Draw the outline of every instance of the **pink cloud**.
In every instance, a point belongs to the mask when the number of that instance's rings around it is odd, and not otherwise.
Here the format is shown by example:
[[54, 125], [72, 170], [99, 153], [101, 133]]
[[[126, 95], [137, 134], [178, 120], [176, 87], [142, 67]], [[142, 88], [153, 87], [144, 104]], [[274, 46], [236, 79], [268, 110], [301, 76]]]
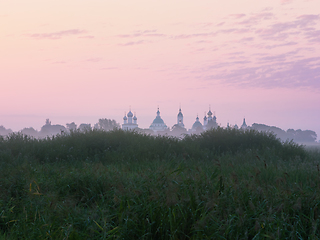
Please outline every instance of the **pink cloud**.
[[280, 47], [289, 46], [297, 45], [299, 43], [295, 42], [288, 42], [286, 43], [281, 44], [269, 45], [263, 47], [266, 49], [271, 49]]
[[130, 34], [123, 34], [117, 35], [118, 37], [123, 38], [127, 38], [144, 37], [163, 37], [167, 35], [163, 34], [157, 33], [156, 34], [157, 30], [146, 30], [142, 31], [135, 31], [134, 33]]
[[245, 37], [247, 38], [243, 38], [239, 41], [243, 42], [252, 41], [255, 39], [252, 37]]
[[221, 26], [225, 24], [225, 22], [221, 22], [217, 24], [215, 25], [217, 26]]
[[246, 14], [230, 14], [229, 16], [237, 19], [241, 18], [246, 16]]
[[251, 25], [256, 24], [262, 21], [263, 20], [268, 20], [273, 18], [274, 16], [274, 14], [270, 12], [259, 12], [261, 13], [254, 14], [245, 20], [244, 20], [240, 22], [238, 22], [238, 24], [247, 25]]
[[146, 41], [142, 40], [138, 41], [133, 41], [122, 44], [117, 44], [120, 46], [129, 46], [138, 45], [146, 43]]
[[66, 36], [78, 35], [88, 32], [84, 30], [75, 29], [71, 29], [69, 30], [61, 31], [57, 32], [47, 33], [41, 33], [29, 34], [28, 36], [35, 39], [59, 39]]
[[264, 39], [269, 40], [278, 40], [282, 41], [286, 39], [290, 36], [292, 35], [296, 35], [301, 33], [301, 31], [306, 32], [310, 32], [315, 31], [315, 29], [309, 27], [316, 25], [319, 20], [320, 20], [320, 16], [318, 15], [303, 15], [298, 17], [295, 21], [285, 22], [281, 22], [273, 24], [270, 27], [262, 29], [258, 29], [256, 32], [258, 35]]
[[77, 38], [86, 39], [91, 39], [95, 38], [95, 37], [91, 35], [86, 35], [88, 36], [81, 36]]
[[[286, 88], [298, 88], [305, 87], [320, 90], [320, 58], [308, 58], [297, 60], [291, 60], [295, 53], [289, 52], [290, 53], [273, 56], [269, 56], [262, 59], [267, 62], [255, 67], [246, 67], [245, 65], [240, 67], [231, 69], [236, 62], [226, 62], [213, 66], [216, 68], [229, 66], [231, 68], [227, 71], [221, 70], [221, 71], [213, 75], [202, 77], [202, 79], [209, 81], [214, 81], [219, 80], [223, 83], [247, 87], [272, 88], [277, 88], [281, 87]], [[289, 61], [285, 61], [288, 57]], [[241, 65], [241, 62], [237, 63]]]
[[188, 34], [184, 34], [174, 35], [173, 34], [172, 39], [185, 39], [199, 37], [205, 37], [214, 36], [217, 34], [213, 32], [209, 32], [207, 33], [200, 33]]

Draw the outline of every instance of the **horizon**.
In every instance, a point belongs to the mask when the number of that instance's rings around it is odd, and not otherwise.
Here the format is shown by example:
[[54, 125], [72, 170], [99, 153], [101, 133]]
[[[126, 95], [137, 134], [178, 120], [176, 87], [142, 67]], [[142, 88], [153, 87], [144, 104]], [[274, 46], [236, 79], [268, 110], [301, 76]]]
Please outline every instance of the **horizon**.
[[[59, 125], [66, 126], [66, 124], [74, 122], [78, 126], [83, 123], [87, 124], [91, 124], [92, 128], [96, 122], [97, 123], [99, 119], [107, 119], [114, 120], [122, 126], [123, 122], [123, 118], [124, 114], [121, 118], [119, 117], [110, 118], [101, 116], [89, 116], [91, 117], [80, 116], [74, 117], [79, 121], [69, 121], [65, 123], [59, 122], [59, 120], [66, 119], [71, 119], [71, 117], [61, 116], [55, 117], [53, 118], [55, 121], [51, 121], [53, 119], [49, 118], [52, 125]], [[263, 124], [272, 127], [277, 127], [285, 131], [289, 129], [299, 130], [297, 129], [306, 130], [311, 130], [317, 132], [313, 129], [305, 129], [290, 127], [283, 127], [275, 125], [270, 125], [265, 123], [252, 121], [248, 121], [244, 116], [240, 121], [236, 121], [233, 123], [229, 121], [224, 124], [220, 122], [217, 117], [217, 123], [221, 128], [226, 128], [228, 123], [232, 128], [236, 123], [240, 127], [245, 119], [247, 125], [250, 127], [254, 124]], [[182, 109], [183, 116], [183, 120], [185, 127], [187, 130], [191, 129], [193, 124], [196, 120], [197, 115], [199, 117], [199, 121], [203, 124], [203, 118], [205, 113], [206, 117], [208, 110], [204, 112], [202, 117], [197, 114], [193, 121], [190, 116], [186, 116]], [[134, 110], [135, 117], [136, 115], [138, 120], [137, 123], [139, 128], [144, 129], [148, 129], [155, 118], [156, 114], [153, 116], [149, 115], [145, 116], [142, 120], [142, 127], [140, 123], [138, 115]], [[173, 126], [173, 125], [177, 124], [177, 113], [176, 116], [169, 115], [163, 116], [160, 108], [160, 115], [170, 130]], [[20, 131], [25, 128], [33, 128], [37, 131], [40, 131], [41, 127], [45, 125], [45, 121], [47, 118], [43, 118], [41, 123], [38, 121], [38, 127], [32, 126], [31, 125], [27, 126], [22, 126], [18, 129], [14, 129], [1, 125], [7, 129], [11, 129], [12, 131], [16, 132]], [[26, 116], [24, 117], [35, 118], [40, 121], [40, 116]], [[214, 110], [212, 111], [214, 116], [218, 117]], [[81, 121], [86, 118], [89, 121]], [[126, 116], [130, 110], [125, 112]], [[319, 140], [319, 136], [317, 136], [317, 141]], [[16, 116], [9, 116], [12, 117], [18, 117]], [[175, 118], [175, 122], [173, 119], [171, 118]], [[165, 121], [169, 119], [171, 121]], [[24, 116], [20, 116], [20, 118]]]
[[186, 129], [190, 129], [198, 114], [201, 123], [204, 113], [210, 109], [216, 114], [218, 123], [224, 128], [227, 123], [241, 125], [244, 117], [248, 125], [259, 123], [284, 129], [298, 129], [315, 131], [320, 139], [320, 56], [320, 15], [318, 11], [320, 5], [317, 0], [271, 0], [267, 2], [228, 0], [222, 4], [207, 0], [200, 2], [178, 0], [173, 2], [166, 0], [160, 2], [143, 0], [118, 2], [97, 0], [79, 2], [74, 0], [66, 1], [59, 0], [52, 2], [15, 0], [0, 3], [0, 21], [5, 23], [1, 31], [0, 79], [2, 84], [0, 98], [0, 126], [17, 131], [29, 126], [39, 131], [48, 117], [54, 125], [75, 122], [78, 126], [82, 123], [95, 123], [101, 118], [113, 119], [122, 125], [124, 112], [128, 112], [130, 107], [137, 115], [139, 127], [148, 128], [155, 117], [158, 105], [163, 119], [169, 128], [175, 124], [180, 104]]

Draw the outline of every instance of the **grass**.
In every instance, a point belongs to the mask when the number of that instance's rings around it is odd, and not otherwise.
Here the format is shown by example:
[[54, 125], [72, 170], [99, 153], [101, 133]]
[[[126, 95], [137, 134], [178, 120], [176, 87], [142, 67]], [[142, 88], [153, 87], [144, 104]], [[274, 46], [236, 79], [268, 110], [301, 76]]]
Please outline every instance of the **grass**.
[[320, 234], [319, 228], [320, 178], [319, 165], [320, 151], [316, 149], [308, 150], [292, 142], [282, 143], [272, 135], [253, 131], [239, 131], [219, 128], [199, 135], [187, 136], [181, 140], [175, 138], [162, 136], [156, 137], [118, 130], [109, 132], [93, 131], [84, 133], [76, 132], [67, 135], [39, 140], [16, 134], [0, 139], [0, 239], [251, 239], [318, 239]]

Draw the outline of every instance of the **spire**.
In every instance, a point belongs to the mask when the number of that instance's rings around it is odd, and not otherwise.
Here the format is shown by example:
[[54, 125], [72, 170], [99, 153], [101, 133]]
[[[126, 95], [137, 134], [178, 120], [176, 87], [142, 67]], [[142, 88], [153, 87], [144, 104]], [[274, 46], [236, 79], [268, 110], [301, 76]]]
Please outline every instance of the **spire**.
[[136, 113], [136, 112], [134, 112], [134, 118], [133, 116], [134, 123], [135, 125], [137, 120]]
[[247, 124], [246, 123], [245, 118], [243, 119], [243, 123], [241, 127], [242, 128], [247, 128]]
[[211, 105], [209, 105], [208, 118], [212, 116]]

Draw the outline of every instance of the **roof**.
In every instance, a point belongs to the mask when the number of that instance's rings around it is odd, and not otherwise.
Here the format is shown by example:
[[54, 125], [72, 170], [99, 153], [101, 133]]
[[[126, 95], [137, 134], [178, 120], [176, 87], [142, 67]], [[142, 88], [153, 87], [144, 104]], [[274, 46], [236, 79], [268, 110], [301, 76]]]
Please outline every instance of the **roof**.
[[192, 125], [192, 129], [197, 129], [199, 127], [203, 127], [201, 123], [198, 121], [197, 121]]
[[127, 117], [133, 117], [133, 114], [130, 110], [127, 115]]
[[164, 122], [160, 116], [158, 116], [153, 120], [153, 124], [164, 124]]

